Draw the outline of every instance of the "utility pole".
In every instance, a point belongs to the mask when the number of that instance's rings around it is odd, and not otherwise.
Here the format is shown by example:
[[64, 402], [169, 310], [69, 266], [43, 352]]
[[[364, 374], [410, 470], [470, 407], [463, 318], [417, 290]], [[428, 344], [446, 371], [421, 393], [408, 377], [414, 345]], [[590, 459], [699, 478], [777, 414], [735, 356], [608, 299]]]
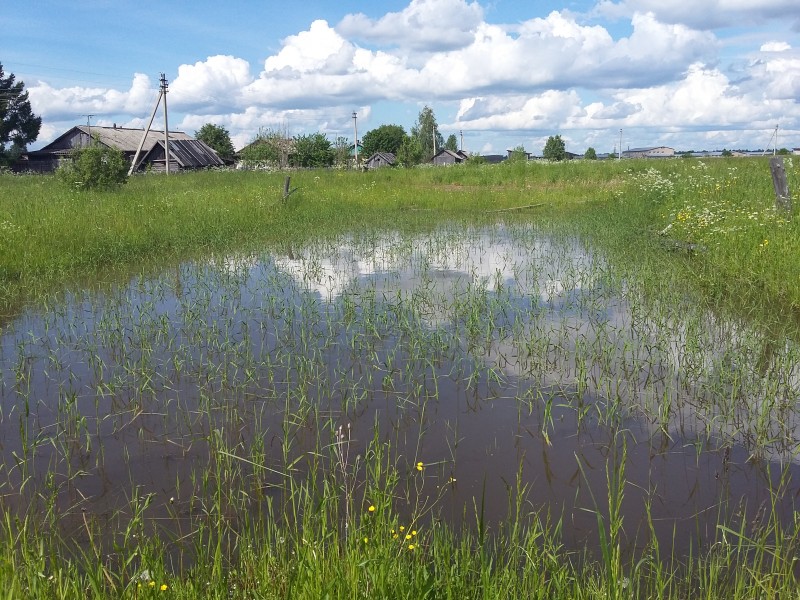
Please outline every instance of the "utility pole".
[[93, 114], [86, 114], [87, 122], [87, 134], [89, 139], [88, 142], [87, 146], [90, 146], [92, 144], [91, 127], [90, 119], [94, 116], [96, 115]]
[[148, 124], [143, 133], [142, 138], [132, 161], [128, 173], [128, 177], [132, 174], [138, 165], [138, 159], [142, 150], [156, 114], [157, 110], [162, 98], [164, 99], [165, 141], [166, 173], [169, 174], [169, 140], [167, 114], [167, 105], [166, 101], [167, 85], [166, 79], [163, 73], [161, 75], [159, 93], [157, 98]]
[[463, 153], [463, 130], [460, 130], [460, 149]]
[[775, 132], [775, 141], [773, 149], [773, 156], [775, 156], [777, 152], [778, 138], [778, 129], [779, 127], [776, 123]]
[[355, 138], [354, 147], [355, 167], [358, 168], [358, 142], [357, 119], [357, 114], [355, 111], [351, 114], [354, 121], [354, 136]]
[[619, 152], [618, 159], [621, 160], [622, 154], [622, 129], [620, 128], [619, 132], [620, 136], [619, 145]]
[[170, 172], [170, 163], [169, 140], [168, 125], [167, 102], [167, 98], [168, 84], [164, 73], [161, 73], [160, 81], [161, 87], [160, 97], [163, 97], [164, 105], [163, 104], [164, 116], [164, 127], [165, 163], [165, 172], [168, 176]]
[[433, 155], [435, 156], [437, 151], [436, 146], [436, 130], [435, 125], [432, 129], [433, 150]]

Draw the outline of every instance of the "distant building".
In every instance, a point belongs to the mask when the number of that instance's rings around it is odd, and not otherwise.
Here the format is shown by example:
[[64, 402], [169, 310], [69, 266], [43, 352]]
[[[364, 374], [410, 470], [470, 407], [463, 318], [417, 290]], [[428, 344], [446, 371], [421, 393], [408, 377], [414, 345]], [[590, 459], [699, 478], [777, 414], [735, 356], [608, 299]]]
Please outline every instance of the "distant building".
[[[14, 166], [15, 170], [45, 173], [55, 171], [63, 160], [68, 160], [72, 151], [98, 144], [122, 151], [128, 161], [132, 161], [142, 141], [144, 129], [116, 127], [85, 126], [81, 125], [72, 128], [41, 149], [27, 153]], [[170, 171], [221, 166], [225, 164], [214, 150], [201, 141], [195, 139], [183, 132], [169, 131]], [[139, 156], [139, 170], [150, 169], [160, 171], [165, 170], [164, 131], [149, 130]]]
[[657, 147], [648, 147], [628, 149], [628, 150], [622, 152], [622, 158], [656, 158], [675, 157], [675, 151], [673, 148], [662, 146]]
[[367, 169], [373, 169], [388, 166], [392, 166], [395, 164], [396, 158], [394, 154], [389, 152], [377, 152], [365, 160], [363, 166]]
[[[514, 153], [519, 151], [521, 150], [511, 149], [507, 149], [507, 153], [506, 157], [511, 158]], [[527, 151], [523, 153], [525, 154], [527, 160], [532, 160], [530, 159], [534, 158], [533, 153]]]
[[800, 155], [800, 148], [793, 148], [792, 150], [792, 154], [795, 155]]
[[446, 149], [441, 149], [431, 160], [431, 162], [436, 165], [448, 165], [461, 163], [467, 160], [468, 155], [462, 151], [453, 151]]

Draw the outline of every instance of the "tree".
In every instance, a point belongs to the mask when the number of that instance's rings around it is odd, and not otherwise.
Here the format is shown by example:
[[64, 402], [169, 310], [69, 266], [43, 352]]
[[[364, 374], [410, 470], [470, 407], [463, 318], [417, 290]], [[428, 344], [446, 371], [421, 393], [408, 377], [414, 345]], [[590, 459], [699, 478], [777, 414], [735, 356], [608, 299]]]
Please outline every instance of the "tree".
[[199, 130], [195, 132], [195, 138], [203, 142], [213, 149], [225, 162], [233, 159], [235, 152], [228, 130], [221, 126], [209, 123], [205, 123]]
[[295, 139], [295, 145], [294, 152], [290, 157], [290, 165], [298, 167], [311, 168], [328, 167], [333, 164], [335, 152], [331, 143], [324, 134], [317, 132], [317, 133], [300, 136]]
[[511, 152], [507, 160], [512, 163], [517, 162], [526, 162], [528, 159], [528, 155], [523, 145], [517, 145]]
[[563, 161], [566, 157], [565, 144], [560, 135], [550, 136], [547, 141], [543, 151], [543, 156], [546, 160], [555, 161]]
[[455, 134], [451, 134], [447, 139], [443, 147], [454, 152], [458, 152], [458, 141]]
[[343, 168], [350, 164], [350, 144], [348, 138], [339, 135], [336, 139], [333, 145], [334, 153], [334, 164], [336, 167]]
[[286, 168], [289, 163], [289, 156], [294, 146], [294, 142], [288, 137], [288, 133], [267, 129], [260, 129], [250, 144], [241, 150], [239, 154], [244, 164], [249, 167], [270, 168]]
[[416, 138], [407, 135], [396, 155], [397, 161], [399, 164], [405, 167], [410, 167], [420, 163], [422, 159], [422, 150]]
[[733, 156], [733, 154], [730, 150], [724, 149], [723, 149], [721, 153], [721, 156], [724, 157], [729, 157]]
[[584, 157], [584, 159], [589, 160], [597, 160], [597, 156], [596, 151], [593, 147], [589, 147], [585, 152]]
[[416, 122], [411, 131], [411, 135], [419, 146], [421, 150], [420, 162], [423, 160], [428, 161], [433, 158], [434, 154], [444, 146], [444, 141], [442, 136], [439, 132], [435, 116], [432, 109], [426, 105], [421, 111]]
[[398, 125], [382, 125], [377, 128], [369, 131], [362, 137], [363, 156], [368, 157], [377, 152], [388, 152], [396, 155], [407, 136], [403, 127]]
[[[28, 97], [28, 92], [24, 90], [24, 85], [22, 81], [15, 83], [15, 77], [12, 72], [5, 78], [2, 63], [0, 63], [0, 166], [11, 164], [25, 151], [28, 145], [37, 139], [41, 125], [41, 117], [34, 116]], [[6, 145], [10, 142], [11, 146], [7, 150]]]
[[126, 183], [128, 176], [129, 164], [121, 150], [96, 143], [88, 147], [75, 149], [71, 152], [69, 160], [58, 169], [57, 175], [66, 184], [77, 189], [96, 189], [109, 190], [120, 186]]

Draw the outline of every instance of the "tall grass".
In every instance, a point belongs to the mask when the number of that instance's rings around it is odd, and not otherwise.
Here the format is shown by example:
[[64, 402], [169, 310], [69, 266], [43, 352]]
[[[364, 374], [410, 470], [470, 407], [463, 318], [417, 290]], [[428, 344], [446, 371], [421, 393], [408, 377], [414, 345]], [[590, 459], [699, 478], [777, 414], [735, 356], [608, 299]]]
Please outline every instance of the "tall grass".
[[[355, 598], [736, 598], [797, 596], [796, 557], [800, 521], [785, 518], [796, 446], [797, 332], [766, 311], [799, 307], [795, 220], [774, 212], [768, 168], [759, 160], [500, 165], [355, 173], [292, 172], [295, 193], [282, 200], [283, 174], [219, 172], [133, 179], [123, 190], [103, 194], [70, 192], [49, 178], [2, 176], [0, 281], [6, 319], [0, 320], [0, 427], [15, 434], [4, 442], [0, 481], [0, 592], [7, 597]], [[505, 482], [502, 518], [487, 515], [496, 482], [485, 478], [470, 501], [446, 520], [448, 502], [469, 474], [460, 464], [462, 434], [454, 422], [435, 460], [424, 462], [430, 438], [445, 430], [436, 417], [446, 386], [468, 411], [512, 409], [516, 438], [535, 441], [543, 456], [567, 437], [587, 436], [606, 459], [594, 478], [583, 454], [575, 456], [583, 509], [594, 522], [598, 548], [575, 548], [565, 533], [565, 511], [531, 502], [532, 484], [524, 478], [526, 449], [505, 458], [517, 467], [517, 479]], [[643, 489], [630, 473], [630, 447], [644, 448], [631, 424], [638, 418], [650, 426], [652, 454], [673, 437], [698, 450], [744, 448], [767, 479], [768, 496], [761, 507], [717, 505], [719, 519], [687, 555], [665, 541], [651, 512], [658, 490]], [[402, 285], [390, 269], [385, 279], [357, 289], [337, 276], [360, 253], [379, 263], [411, 262], [415, 285]], [[119, 500], [100, 511], [80, 486], [85, 477], [113, 481], [111, 465], [131, 474]], [[155, 488], [134, 478], [136, 460], [161, 454], [177, 481]], [[462, 259], [464, 237], [502, 255], [513, 280]], [[626, 505], [645, 496], [644, 530], [626, 531]], [[471, 271], [450, 289], [435, 279], [432, 264]], [[511, 243], [494, 243], [492, 226], [500, 221]], [[724, 484], [731, 461], [725, 453], [718, 475]], [[797, 170], [789, 164], [792, 189], [797, 190]], [[16, 301], [37, 307], [18, 315]], [[66, 283], [67, 293], [46, 293]], [[625, 545], [641, 535], [634, 552]]]

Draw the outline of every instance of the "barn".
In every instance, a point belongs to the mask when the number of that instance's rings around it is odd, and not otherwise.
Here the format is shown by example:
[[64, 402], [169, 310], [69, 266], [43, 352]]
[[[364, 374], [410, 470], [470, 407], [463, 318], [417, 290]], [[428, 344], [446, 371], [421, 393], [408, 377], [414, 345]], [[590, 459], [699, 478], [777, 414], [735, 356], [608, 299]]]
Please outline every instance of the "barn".
[[[27, 153], [14, 166], [15, 170], [45, 173], [55, 171], [62, 160], [67, 159], [73, 150], [87, 147], [93, 143], [99, 144], [122, 151], [128, 161], [132, 161], [142, 140], [144, 130], [134, 128], [89, 126], [81, 125], [72, 128], [41, 149]], [[223, 166], [223, 161], [209, 146], [183, 132], [169, 131], [170, 171]], [[165, 171], [164, 131], [149, 130], [140, 153], [138, 170]]]
[[452, 151], [448, 149], [441, 149], [431, 160], [431, 162], [436, 165], [449, 165], [461, 163], [468, 159], [468, 155], [462, 151]]

